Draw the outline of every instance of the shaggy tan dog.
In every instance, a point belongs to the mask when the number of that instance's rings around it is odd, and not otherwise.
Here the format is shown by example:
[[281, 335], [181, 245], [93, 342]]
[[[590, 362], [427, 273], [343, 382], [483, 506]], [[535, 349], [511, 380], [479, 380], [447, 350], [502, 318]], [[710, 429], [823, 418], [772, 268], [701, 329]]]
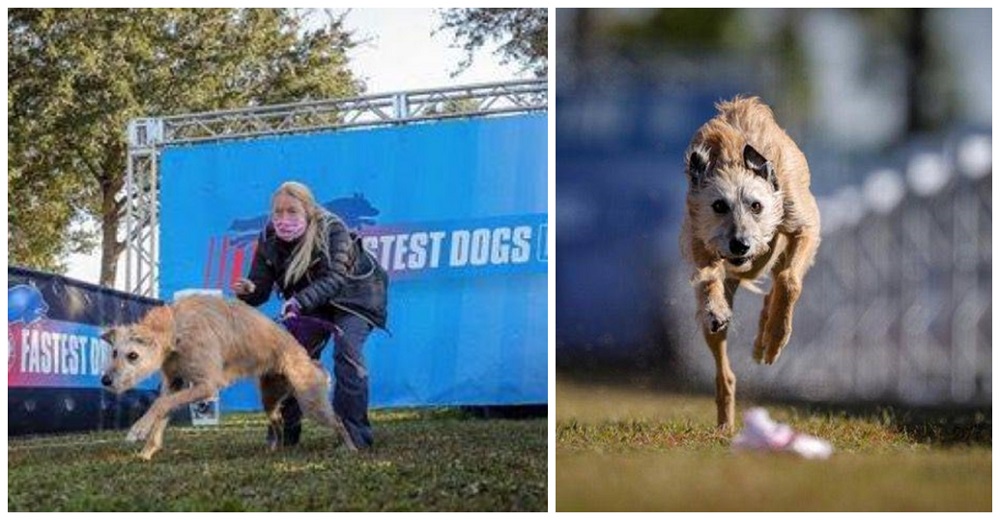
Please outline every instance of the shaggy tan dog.
[[264, 315], [238, 300], [228, 301], [216, 296], [190, 296], [177, 300], [173, 305], [154, 308], [137, 324], [108, 330], [103, 337], [113, 346], [109, 365], [102, 377], [102, 385], [116, 393], [124, 392], [157, 370], [162, 371], [161, 395], [132, 427], [127, 437], [129, 441], [147, 440], [139, 456], [147, 461], [161, 448], [164, 430], [169, 422], [169, 413], [180, 406], [212, 397], [216, 392], [243, 377], [259, 377], [263, 406], [274, 431], [280, 432], [280, 402], [292, 392], [307, 415], [334, 430], [344, 439], [349, 441], [347, 432], [328, 401], [329, 375], [309, 358], [305, 351], [290, 334]]
[[759, 363], [774, 364], [791, 336], [794, 306], [801, 294], [803, 278], [813, 262], [820, 240], [820, 218], [815, 200], [809, 189], [810, 174], [806, 158], [789, 136], [777, 125], [771, 109], [757, 98], [738, 98], [717, 104], [719, 113], [696, 132], [685, 155], [689, 186], [685, 217], [682, 228], [681, 247], [685, 257], [695, 268], [693, 282], [698, 303], [697, 315], [705, 338], [715, 358], [717, 371], [717, 409], [719, 427], [732, 432], [735, 412], [735, 376], [730, 367], [726, 346], [727, 326], [731, 320], [733, 296], [741, 284], [751, 286], [769, 271], [773, 277], [772, 288], [765, 298], [753, 351], [753, 359]]

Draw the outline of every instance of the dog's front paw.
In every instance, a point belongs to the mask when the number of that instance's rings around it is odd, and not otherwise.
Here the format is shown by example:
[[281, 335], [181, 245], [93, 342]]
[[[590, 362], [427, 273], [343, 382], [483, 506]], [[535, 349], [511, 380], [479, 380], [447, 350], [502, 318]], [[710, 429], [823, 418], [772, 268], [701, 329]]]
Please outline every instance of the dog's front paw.
[[766, 328], [766, 322], [758, 331], [754, 342], [752, 358], [755, 363], [760, 364], [764, 364], [765, 345], [765, 341], [764, 337]]
[[140, 452], [137, 456], [140, 460], [147, 462], [151, 460], [154, 454], [160, 450], [154, 449], [146, 448]]
[[773, 337], [769, 345], [766, 347], [763, 358], [763, 363], [769, 365], [774, 364], [778, 359], [783, 349], [787, 345], [790, 335], [790, 329], [789, 332], [779, 336]]
[[143, 417], [132, 426], [127, 434], [126, 439], [129, 442], [138, 442], [147, 439], [151, 432], [153, 425], [153, 421], [146, 417]]
[[727, 307], [714, 306], [709, 305], [702, 314], [702, 320], [704, 328], [712, 334], [718, 333], [725, 329], [730, 323], [732, 316], [732, 311]]
[[759, 349], [755, 344], [754, 354], [755, 360], [759, 363], [770, 365], [775, 363], [779, 357], [784, 347], [788, 344], [791, 334], [791, 324], [789, 319], [785, 319], [781, 316], [775, 316], [776, 319], [770, 320], [763, 334], [763, 339]]

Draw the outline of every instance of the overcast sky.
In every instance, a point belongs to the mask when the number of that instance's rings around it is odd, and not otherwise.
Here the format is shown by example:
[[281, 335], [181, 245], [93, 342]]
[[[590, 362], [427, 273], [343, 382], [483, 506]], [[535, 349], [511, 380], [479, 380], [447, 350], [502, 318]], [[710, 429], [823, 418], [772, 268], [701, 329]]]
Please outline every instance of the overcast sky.
[[499, 59], [492, 54], [495, 47], [477, 53], [472, 67], [454, 78], [450, 76], [465, 57], [465, 50], [451, 47], [453, 33], [442, 32], [432, 37], [431, 33], [440, 23], [440, 16], [435, 9], [355, 9], [348, 12], [346, 26], [355, 31], [357, 39], [370, 39], [369, 43], [360, 46], [351, 53], [352, 68], [356, 74], [366, 79], [369, 93], [429, 88], [521, 78], [529, 75], [519, 74], [520, 67], [516, 65], [499, 65]]

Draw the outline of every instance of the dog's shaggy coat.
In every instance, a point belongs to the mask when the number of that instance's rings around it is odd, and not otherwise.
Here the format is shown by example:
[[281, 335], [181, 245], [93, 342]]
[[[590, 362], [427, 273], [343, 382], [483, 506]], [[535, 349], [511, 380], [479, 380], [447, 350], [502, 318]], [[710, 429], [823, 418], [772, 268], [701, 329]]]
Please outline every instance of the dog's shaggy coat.
[[697, 130], [685, 155], [689, 186], [680, 250], [696, 270], [692, 279], [698, 303], [697, 315], [705, 338], [716, 360], [718, 425], [732, 432], [735, 412], [735, 376], [731, 370], [726, 347], [726, 337], [734, 294], [739, 285], [751, 286], [770, 271], [773, 278], [772, 288], [765, 298], [753, 351], [753, 359], [759, 363], [773, 364], [791, 336], [794, 306], [801, 294], [803, 278], [813, 262], [820, 240], [820, 220], [817, 205], [809, 189], [810, 174], [806, 158], [789, 136], [778, 126], [770, 108], [757, 98], [738, 97], [717, 105], [719, 113]]
[[147, 440], [139, 457], [148, 460], [161, 448], [164, 429], [168, 424], [170, 412], [180, 406], [212, 397], [216, 392], [243, 377], [258, 377], [260, 382], [263, 406], [274, 431], [280, 432], [280, 403], [289, 393], [293, 393], [307, 415], [334, 430], [352, 446], [342, 423], [335, 414], [327, 397], [330, 379], [326, 371], [312, 361], [293, 336], [266, 316], [242, 302], [213, 296], [190, 296], [177, 300], [173, 305], [154, 308], [137, 324], [111, 329], [103, 335], [112, 346], [112, 355], [101, 382], [110, 390], [120, 394], [159, 369], [162, 374], [161, 395], [132, 427], [128, 435], [130, 441]]

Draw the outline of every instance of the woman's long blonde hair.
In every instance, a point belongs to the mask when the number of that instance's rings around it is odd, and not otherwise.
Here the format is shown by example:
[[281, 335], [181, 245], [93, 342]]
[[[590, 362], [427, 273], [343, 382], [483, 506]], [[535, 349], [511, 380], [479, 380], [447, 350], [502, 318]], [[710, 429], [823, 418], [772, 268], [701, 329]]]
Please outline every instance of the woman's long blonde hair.
[[328, 258], [328, 217], [330, 213], [316, 202], [311, 190], [303, 184], [295, 181], [288, 181], [279, 186], [272, 196], [272, 214], [274, 210], [274, 203], [277, 196], [283, 194], [299, 201], [303, 204], [306, 213], [307, 227], [293, 253], [284, 277], [285, 285], [289, 286], [302, 278], [310, 266], [313, 254], [318, 249], [323, 256]]

